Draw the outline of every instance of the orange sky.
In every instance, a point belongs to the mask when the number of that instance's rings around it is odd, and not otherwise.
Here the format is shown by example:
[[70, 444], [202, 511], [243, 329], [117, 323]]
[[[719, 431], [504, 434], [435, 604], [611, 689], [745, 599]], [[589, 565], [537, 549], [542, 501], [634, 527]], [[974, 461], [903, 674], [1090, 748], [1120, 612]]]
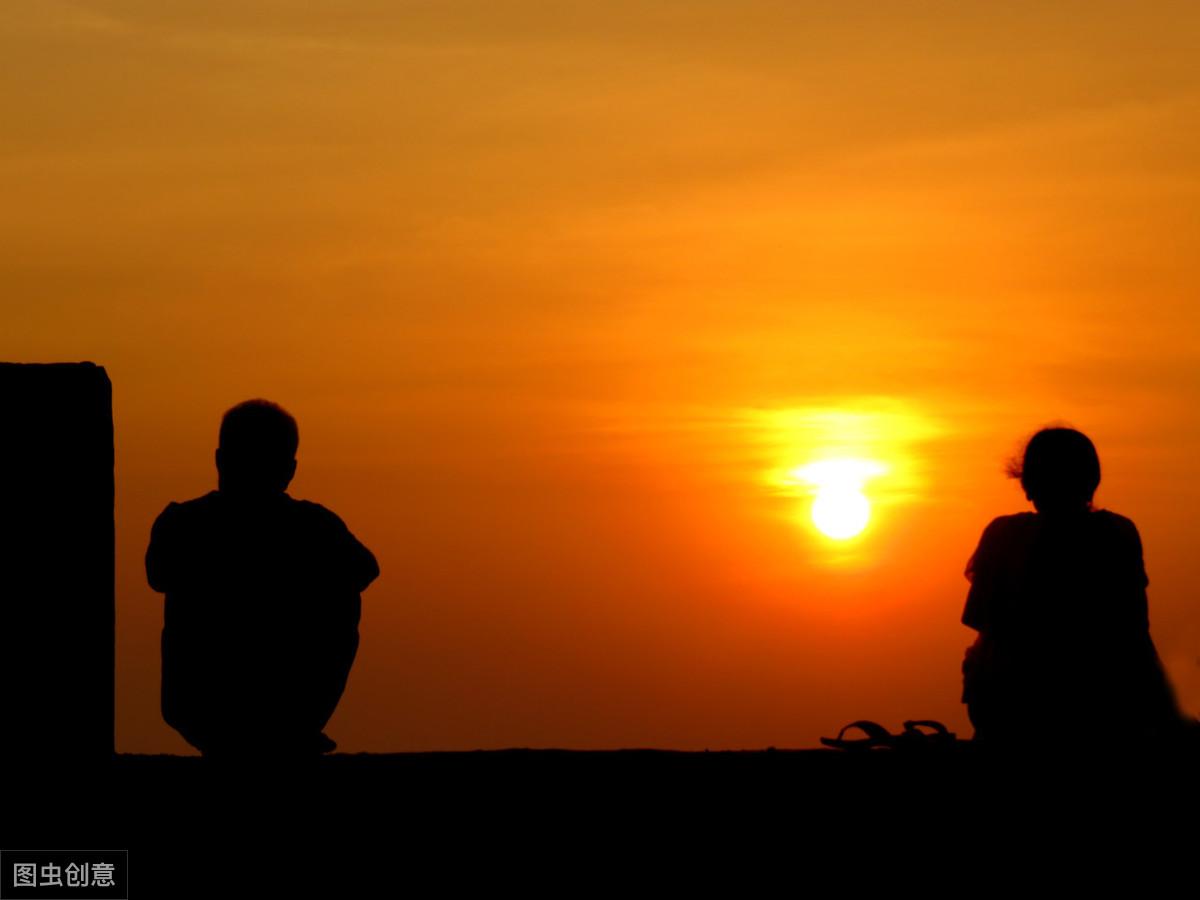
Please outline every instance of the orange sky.
[[[142, 561], [151, 522], [166, 503], [215, 488], [212, 452], [222, 410], [253, 395], [276, 399], [298, 417], [302, 438], [292, 494], [330, 505], [378, 556], [383, 574], [364, 596], [363, 642], [346, 694], [328, 730], [347, 752], [521, 746], [722, 748], [810, 746], [852, 719], [938, 718], [969, 735], [959, 697], [965, 562], [989, 518], [1029, 507], [1001, 467], [1037, 426], [1065, 419], [1095, 439], [1105, 475], [1096, 501], [1135, 520], [1146, 548], [1153, 634], [1189, 712], [1200, 712], [1200, 562], [1191, 512], [1200, 505], [1196, 283], [1200, 270], [1200, 7], [1190, 3], [606, 2], [214, 2], [7, 0], [0, 24], [0, 360], [99, 362], [113, 379], [117, 452], [118, 750], [188, 752], [158, 715], [160, 598], [146, 586]], [[862, 537], [837, 545], [807, 524], [807, 497], [779, 475], [839, 449], [877, 456], [892, 468], [867, 486], [875, 517]]]

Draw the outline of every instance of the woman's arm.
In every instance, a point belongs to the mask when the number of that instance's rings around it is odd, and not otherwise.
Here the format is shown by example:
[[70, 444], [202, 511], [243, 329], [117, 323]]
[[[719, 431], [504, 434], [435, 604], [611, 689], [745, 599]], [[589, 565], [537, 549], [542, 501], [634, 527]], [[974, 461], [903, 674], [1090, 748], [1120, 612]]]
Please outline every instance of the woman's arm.
[[997, 548], [1002, 527], [1000, 518], [992, 521], [984, 530], [976, 549], [968, 561], [964, 573], [970, 585], [961, 620], [964, 625], [980, 632], [989, 631], [994, 624], [1000, 576]]
[[1146, 591], [1149, 582], [1144, 563], [1143, 548], [1138, 531], [1133, 522], [1129, 520], [1128, 525], [1130, 536], [1130, 540], [1133, 551], [1133, 562], [1131, 568], [1133, 603], [1132, 613], [1139, 631], [1144, 631], [1148, 636], [1149, 630], [1148, 601]]

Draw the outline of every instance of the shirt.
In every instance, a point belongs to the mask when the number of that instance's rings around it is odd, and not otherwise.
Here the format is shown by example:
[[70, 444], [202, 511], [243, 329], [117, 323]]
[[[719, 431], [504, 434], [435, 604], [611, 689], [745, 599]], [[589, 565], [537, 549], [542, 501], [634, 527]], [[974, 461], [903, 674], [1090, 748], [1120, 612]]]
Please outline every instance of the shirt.
[[166, 595], [162, 649], [163, 666], [162, 709], [165, 720], [201, 749], [215, 741], [248, 740], [250, 735], [312, 734], [323, 728], [340, 698], [357, 648], [362, 591], [380, 574], [374, 555], [356, 539], [337, 515], [317, 503], [294, 499], [285, 492], [249, 497], [215, 490], [193, 500], [169, 503], [154, 523], [145, 560], [149, 586]]
[[1140, 537], [1132, 520], [1110, 511], [1099, 509], [1059, 518], [1027, 512], [997, 517], [987, 526], [964, 574], [972, 582], [961, 621], [971, 628], [1022, 641], [1045, 639], [1056, 640], [1083, 632], [1110, 637], [1145, 631], [1149, 628], [1146, 591], [1149, 581], [1145, 571]]
[[971, 583], [961, 622], [981, 633], [964, 664], [964, 701], [975, 704], [977, 714], [1001, 710], [1005, 723], [1094, 723], [1102, 719], [1151, 729], [1174, 717], [1174, 698], [1150, 637], [1146, 590], [1148, 583], [1139, 533], [1130, 519], [1102, 508], [1058, 516], [1026, 512], [998, 517], [988, 524], [964, 571]]

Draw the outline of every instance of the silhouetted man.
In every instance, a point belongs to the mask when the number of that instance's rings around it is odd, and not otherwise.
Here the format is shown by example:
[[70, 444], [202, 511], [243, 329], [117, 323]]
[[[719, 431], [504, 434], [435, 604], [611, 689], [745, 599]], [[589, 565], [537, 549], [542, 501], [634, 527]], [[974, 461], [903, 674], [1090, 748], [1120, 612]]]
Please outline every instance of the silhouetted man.
[[359, 644], [360, 593], [380, 574], [374, 555], [356, 540], [339, 517], [319, 504], [292, 498], [285, 492], [295, 472], [298, 431], [295, 420], [276, 404], [261, 399], [245, 401], [227, 411], [222, 420], [216, 457], [218, 489], [184, 503], [170, 502], [154, 523], [145, 561], [150, 587], [166, 594], [162, 650], [162, 711], [165, 721], [207, 756], [228, 756], [251, 751], [280, 755], [315, 755], [337, 746], [322, 733], [341, 696]]

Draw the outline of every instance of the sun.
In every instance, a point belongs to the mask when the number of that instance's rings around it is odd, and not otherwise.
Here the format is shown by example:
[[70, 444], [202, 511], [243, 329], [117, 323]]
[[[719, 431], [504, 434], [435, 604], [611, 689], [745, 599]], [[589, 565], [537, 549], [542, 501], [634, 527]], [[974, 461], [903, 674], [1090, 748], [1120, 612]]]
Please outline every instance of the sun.
[[834, 487], [820, 488], [812, 503], [812, 519], [817, 528], [828, 537], [843, 540], [856, 536], [864, 530], [870, 519], [870, 504], [863, 492], [854, 488]]
[[846, 540], [861, 534], [870, 522], [870, 504], [863, 487], [868, 478], [884, 473], [885, 467], [871, 460], [841, 458], [823, 460], [794, 470], [793, 476], [815, 486], [816, 490], [811, 509], [812, 522], [817, 529], [831, 539]]

